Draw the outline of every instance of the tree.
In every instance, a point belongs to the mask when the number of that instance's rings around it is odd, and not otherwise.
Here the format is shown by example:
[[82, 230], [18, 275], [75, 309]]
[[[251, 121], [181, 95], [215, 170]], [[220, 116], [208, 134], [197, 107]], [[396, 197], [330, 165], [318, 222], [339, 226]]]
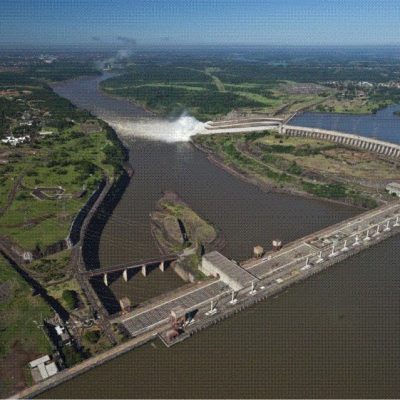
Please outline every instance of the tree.
[[68, 309], [72, 310], [76, 308], [78, 304], [78, 297], [76, 291], [72, 290], [64, 290], [62, 294], [62, 297], [66, 304]]
[[72, 346], [71, 345], [67, 345], [62, 348], [62, 352], [64, 360], [66, 367], [68, 367], [69, 368], [82, 361], [83, 359], [82, 355]]
[[87, 331], [85, 334], [85, 339], [89, 342], [94, 344], [97, 343], [100, 338], [100, 332], [96, 330], [97, 331]]

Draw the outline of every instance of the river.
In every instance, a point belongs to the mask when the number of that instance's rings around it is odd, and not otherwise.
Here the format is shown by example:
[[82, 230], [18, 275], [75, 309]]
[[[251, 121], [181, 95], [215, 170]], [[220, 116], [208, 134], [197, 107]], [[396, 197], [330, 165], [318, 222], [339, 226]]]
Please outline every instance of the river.
[[[164, 348], [160, 342], [144, 346], [57, 387], [41, 395], [50, 398], [119, 397], [151, 398], [160, 397], [197, 398], [246, 397], [398, 397], [400, 393], [399, 375], [400, 369], [400, 270], [398, 266], [399, 250], [396, 237], [295, 286], [275, 298], [257, 305], [217, 325], [170, 349]], [[204, 155], [187, 143], [175, 143], [132, 137], [121, 137], [129, 150], [135, 174], [105, 227], [100, 240], [100, 264], [105, 265], [152, 257], [158, 253], [150, 233], [149, 215], [164, 189], [175, 191], [197, 212], [223, 231], [227, 244], [223, 254], [241, 261], [250, 256], [254, 245], [259, 244], [269, 247], [273, 238], [280, 238], [285, 243], [355, 214], [358, 210], [331, 203], [274, 193], [267, 193], [232, 176], [210, 163]], [[85, 78], [59, 84], [54, 88], [58, 93], [107, 121], [133, 122], [146, 116], [146, 112], [128, 102], [104, 95], [98, 89], [99, 78]], [[136, 275], [127, 283], [119, 279], [111, 284], [112, 297], [130, 296], [135, 303], [183, 284], [172, 271], [163, 273], [157, 269], [146, 278]], [[293, 124], [311, 123], [313, 114], [306, 113], [293, 120]], [[114, 303], [108, 291], [102, 294], [104, 301]], [[326, 117], [321, 127], [332, 129]], [[379, 127], [371, 133], [377, 136], [381, 132]], [[339, 117], [349, 121], [356, 116]]]

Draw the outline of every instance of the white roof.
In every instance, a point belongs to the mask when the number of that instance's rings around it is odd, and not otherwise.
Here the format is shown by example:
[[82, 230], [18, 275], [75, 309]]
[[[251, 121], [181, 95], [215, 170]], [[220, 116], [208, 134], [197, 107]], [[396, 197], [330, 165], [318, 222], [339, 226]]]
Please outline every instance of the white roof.
[[49, 377], [49, 375], [48, 374], [45, 366], [44, 363], [42, 363], [37, 366], [39, 367], [37, 367], [40, 373], [40, 374], [44, 380], [45, 379]]
[[53, 361], [52, 363], [45, 365], [46, 370], [48, 374], [48, 376], [52, 376], [58, 373], [58, 369], [56, 364]]
[[204, 259], [214, 266], [214, 268], [223, 273], [227, 276], [233, 281], [237, 283], [242, 287], [246, 286], [252, 282], [257, 279], [257, 278], [244, 269], [238, 265], [231, 261], [220, 253], [216, 251], [213, 251], [202, 256]]
[[63, 327], [62, 327], [59, 325], [58, 324], [55, 328], [56, 332], [58, 335], [62, 335], [64, 331]]
[[400, 183], [396, 182], [392, 182], [390, 183], [385, 187], [387, 188], [391, 188], [395, 189], [400, 190]]
[[33, 368], [48, 361], [50, 361], [50, 359], [49, 355], [44, 355], [46, 356], [43, 356], [30, 362], [29, 365], [32, 369]]

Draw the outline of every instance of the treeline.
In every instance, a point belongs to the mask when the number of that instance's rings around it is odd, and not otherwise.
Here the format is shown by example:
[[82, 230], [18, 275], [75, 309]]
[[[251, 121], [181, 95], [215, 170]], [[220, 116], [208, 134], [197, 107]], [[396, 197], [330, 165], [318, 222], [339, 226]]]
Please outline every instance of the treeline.
[[179, 113], [184, 110], [189, 109], [199, 119], [205, 120], [215, 115], [225, 114], [233, 109], [243, 107], [261, 107], [264, 105], [257, 101], [249, 99], [234, 93], [224, 92], [219, 92], [215, 89], [198, 91], [182, 89], [174, 87], [161, 87], [142, 86], [118, 90], [113, 93], [126, 97], [130, 97], [138, 101], [147, 107], [164, 114]]
[[211, 78], [202, 71], [190, 68], [170, 65], [165, 64], [163, 65], [152, 63], [146, 64], [139, 64], [130, 68], [128, 73], [117, 77], [112, 78], [102, 82], [103, 87], [110, 87], [112, 88], [127, 85], [138, 85], [156, 83], [170, 84], [175, 83], [181, 83], [196, 82], [203, 83], [212, 82]]
[[97, 75], [101, 72], [95, 67], [94, 63], [87, 61], [81, 61], [75, 60], [73, 61], [59, 60], [50, 64], [46, 64], [34, 65], [27, 69], [25, 73], [26, 75], [34, 78], [47, 80], [50, 81], [59, 81], [76, 78], [81, 76], [90, 75]]
[[352, 189], [348, 189], [347, 187], [340, 183], [324, 184], [316, 184], [308, 182], [303, 182], [303, 189], [308, 192], [316, 196], [335, 200], [346, 201], [346, 199], [349, 199], [352, 205], [370, 209], [378, 206], [377, 202], [373, 199], [369, 197], [364, 195], [357, 191]]
[[116, 173], [120, 174], [122, 171], [124, 162], [128, 161], [129, 157], [129, 151], [125, 148], [114, 130], [110, 126], [106, 125], [104, 129], [106, 130], [106, 138], [112, 142], [112, 144], [106, 146], [103, 150], [106, 158], [105, 162], [113, 166], [116, 172]]
[[220, 63], [221, 70], [218, 74], [219, 78], [226, 83], [238, 84], [247, 83], [264, 83], [273, 82], [281, 80], [287, 80], [306, 83], [313, 83], [329, 81], [344, 81], [348, 80], [353, 81], [386, 82], [393, 79], [398, 79], [398, 69], [392, 66], [382, 67], [377, 65], [367, 68], [360, 68], [360, 66], [350, 64], [336, 65], [295, 64], [279, 65], [274, 65], [259, 63], [241, 63], [236, 61], [229, 63]]

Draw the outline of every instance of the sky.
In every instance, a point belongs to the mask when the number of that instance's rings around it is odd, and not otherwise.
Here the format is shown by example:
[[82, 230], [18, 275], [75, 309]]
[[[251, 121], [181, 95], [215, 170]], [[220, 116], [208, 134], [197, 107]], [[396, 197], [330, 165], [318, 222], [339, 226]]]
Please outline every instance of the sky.
[[155, 45], [236, 44], [261, 45], [400, 45], [400, 0], [0, 0], [0, 45], [69, 45], [92, 44], [102, 45], [119, 43], [121, 47], [135, 45]]

